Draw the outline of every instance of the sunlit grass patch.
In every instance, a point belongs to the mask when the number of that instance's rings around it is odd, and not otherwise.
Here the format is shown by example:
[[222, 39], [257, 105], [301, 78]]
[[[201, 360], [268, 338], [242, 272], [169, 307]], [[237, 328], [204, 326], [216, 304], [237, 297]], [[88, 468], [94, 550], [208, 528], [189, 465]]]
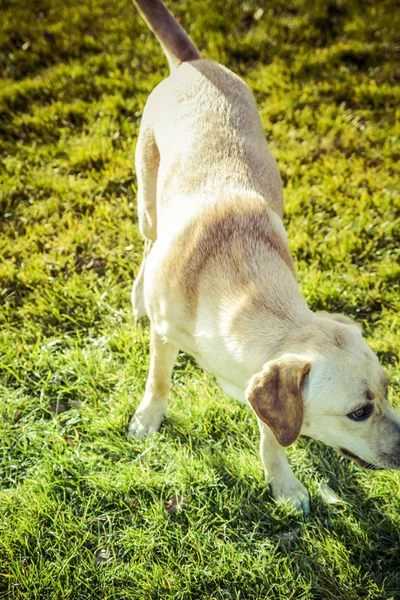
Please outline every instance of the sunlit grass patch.
[[[127, 441], [126, 426], [144, 390], [148, 363], [148, 326], [134, 326], [129, 300], [131, 283], [141, 261], [142, 243], [137, 227], [134, 152], [142, 111], [149, 92], [168, 72], [162, 51], [129, 2], [26, 2], [5, 0], [0, 25], [0, 337], [0, 597], [35, 599], [261, 599], [395, 599], [400, 597], [399, 551], [400, 501], [398, 472], [364, 473], [321, 444], [303, 438], [287, 450], [295, 472], [312, 493], [313, 511], [307, 520], [273, 501], [265, 484], [258, 452], [258, 430], [251, 411], [224, 396], [212, 377], [200, 371], [190, 358], [180, 353], [174, 370], [170, 409], [158, 435], [147, 441]], [[400, 305], [398, 163], [399, 148], [398, 101], [399, 13], [392, 0], [365, 2], [282, 1], [278, 3], [188, 0], [169, 4], [204, 54], [221, 61], [245, 78], [254, 93], [269, 143], [278, 161], [285, 188], [285, 222], [303, 293], [312, 308], [345, 313], [361, 322], [366, 338], [391, 376], [390, 399], [399, 408], [399, 323]], [[324, 502], [321, 483], [340, 499], [336, 505]], [[174, 514], [167, 512], [168, 501], [178, 496], [185, 500]]]

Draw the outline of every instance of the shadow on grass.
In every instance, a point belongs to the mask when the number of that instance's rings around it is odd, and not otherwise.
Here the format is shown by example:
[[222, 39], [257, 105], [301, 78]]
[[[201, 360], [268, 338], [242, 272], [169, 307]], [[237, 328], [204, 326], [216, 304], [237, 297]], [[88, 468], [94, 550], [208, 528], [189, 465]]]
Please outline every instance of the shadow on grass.
[[[281, 552], [290, 558], [292, 570], [312, 581], [313, 598], [357, 598], [370, 592], [371, 581], [376, 587], [377, 595], [368, 597], [384, 598], [397, 597], [400, 592], [400, 556], [398, 527], [385, 509], [380, 506], [380, 497], [369, 496], [359, 480], [365, 475], [359, 468], [341, 458], [336, 452], [320, 443], [300, 439], [299, 444], [307, 453], [307, 465], [305, 470], [314, 478], [327, 482], [330, 488], [343, 500], [343, 504], [327, 505], [319, 495], [313, 497], [313, 507], [311, 515], [304, 517], [276, 505], [267, 486], [263, 490], [250, 474], [248, 478], [235, 471], [225, 452], [226, 431], [221, 430], [220, 426], [210, 429], [208, 439], [196, 431], [184, 432], [174, 418], [168, 418], [163, 425], [162, 431], [170, 439], [178, 440], [180, 445], [187, 445], [218, 474], [219, 490], [211, 487], [207, 492], [207, 499], [211, 508], [230, 524], [229, 535], [231, 543], [240, 544], [244, 537], [260, 543], [264, 539], [270, 539], [279, 545]], [[338, 566], [336, 572], [334, 565], [336, 551], [346, 556], [353, 570], [357, 571], [358, 590], [349, 590], [349, 581]], [[230, 506], [230, 498], [239, 496], [242, 500], [239, 508]], [[221, 507], [220, 492], [226, 495], [226, 506]], [[317, 544], [309, 542], [309, 538], [318, 539]], [[371, 474], [370, 477], [381, 477], [385, 474]], [[301, 469], [295, 467], [296, 472], [302, 477]]]

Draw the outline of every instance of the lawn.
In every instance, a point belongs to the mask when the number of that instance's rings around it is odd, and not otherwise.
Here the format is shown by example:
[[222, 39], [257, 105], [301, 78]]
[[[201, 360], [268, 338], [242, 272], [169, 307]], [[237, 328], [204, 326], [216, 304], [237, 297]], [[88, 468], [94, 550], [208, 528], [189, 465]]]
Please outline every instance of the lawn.
[[[312, 494], [313, 512], [307, 519], [270, 499], [258, 453], [258, 433], [253, 413], [223, 395], [212, 377], [199, 370], [191, 358], [181, 353], [174, 371], [170, 411], [158, 435], [146, 441], [127, 441], [126, 426], [143, 393], [148, 363], [148, 325], [136, 326], [131, 315], [130, 288], [141, 261], [142, 242], [137, 227], [134, 152], [143, 107], [150, 91], [169, 72], [161, 50], [128, 0], [2, 0], [0, 19], [0, 459], [0, 597], [10, 599], [306, 600], [400, 599], [400, 473], [364, 471], [344, 460], [332, 449], [304, 438], [288, 449], [292, 466]], [[285, 222], [303, 293], [312, 308], [343, 312], [360, 322], [365, 336], [391, 377], [390, 400], [400, 408], [399, 322], [400, 318], [400, 207], [398, 190], [400, 69], [400, 14], [396, 0], [174, 0], [169, 1], [174, 11], [205, 56], [215, 58], [243, 76], [255, 94], [268, 141], [280, 165], [285, 189]], [[185, 504], [174, 513], [172, 496], [182, 495]], [[326, 485], [336, 494], [335, 502], [328, 503]]]

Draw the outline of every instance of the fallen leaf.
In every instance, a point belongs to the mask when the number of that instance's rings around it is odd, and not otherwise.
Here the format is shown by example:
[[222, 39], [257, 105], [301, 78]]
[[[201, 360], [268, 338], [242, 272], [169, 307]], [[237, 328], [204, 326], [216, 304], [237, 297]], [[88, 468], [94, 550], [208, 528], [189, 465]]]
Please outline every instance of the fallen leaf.
[[339, 497], [328, 485], [324, 483], [320, 483], [318, 487], [322, 498], [325, 503], [330, 504], [334, 504], [343, 505], [347, 503]]
[[12, 419], [12, 421], [14, 424], [18, 422], [21, 418], [22, 414], [20, 410], [18, 408], [14, 413]]
[[73, 437], [69, 436], [63, 436], [63, 439], [67, 442], [70, 447], [75, 447], [76, 443], [75, 439]]
[[168, 514], [172, 515], [187, 506], [186, 501], [184, 497], [178, 494], [171, 497], [168, 501], [164, 503], [165, 508]]

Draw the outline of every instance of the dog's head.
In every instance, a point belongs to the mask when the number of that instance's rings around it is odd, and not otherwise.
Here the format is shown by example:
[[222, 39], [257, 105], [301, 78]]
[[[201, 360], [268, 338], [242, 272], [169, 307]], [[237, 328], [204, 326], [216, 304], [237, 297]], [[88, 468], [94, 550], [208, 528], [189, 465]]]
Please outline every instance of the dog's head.
[[388, 378], [375, 355], [364, 340], [360, 329], [345, 316], [315, 313], [307, 327], [295, 333], [280, 357], [265, 364], [263, 370], [251, 379], [246, 392], [248, 401], [259, 418], [271, 428], [280, 444], [286, 446], [292, 443], [300, 433], [324, 442], [339, 449], [343, 455], [368, 468], [400, 468], [400, 417], [388, 402]]

